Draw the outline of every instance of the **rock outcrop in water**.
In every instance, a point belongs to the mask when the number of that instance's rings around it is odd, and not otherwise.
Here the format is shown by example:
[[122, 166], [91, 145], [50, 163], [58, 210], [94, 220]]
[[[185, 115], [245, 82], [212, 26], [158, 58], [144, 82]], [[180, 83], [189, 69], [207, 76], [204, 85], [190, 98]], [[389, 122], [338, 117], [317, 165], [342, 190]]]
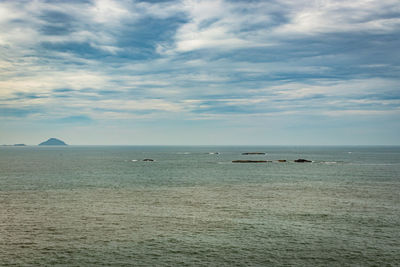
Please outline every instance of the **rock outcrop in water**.
[[46, 141], [39, 144], [39, 146], [65, 146], [68, 145], [64, 142], [58, 139], [54, 138], [51, 138]]
[[260, 160], [233, 160], [232, 163], [265, 163], [270, 162], [272, 161]]
[[264, 155], [267, 153], [263, 152], [246, 152], [242, 153], [242, 155]]
[[298, 159], [296, 160], [293, 161], [299, 163], [311, 162], [312, 162], [312, 161], [304, 159]]

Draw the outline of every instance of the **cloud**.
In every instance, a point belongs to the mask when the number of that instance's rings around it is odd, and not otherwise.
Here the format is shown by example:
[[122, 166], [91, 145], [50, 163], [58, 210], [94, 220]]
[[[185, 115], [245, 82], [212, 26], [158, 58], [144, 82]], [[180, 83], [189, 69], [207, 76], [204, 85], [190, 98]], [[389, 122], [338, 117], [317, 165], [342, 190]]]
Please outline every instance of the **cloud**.
[[41, 110], [34, 108], [28, 107], [30, 108], [19, 108], [9, 107], [2, 105], [0, 105], [0, 117], [3, 118], [13, 118], [11, 119], [27, 117], [33, 114], [37, 114], [41, 112]]
[[[161, 44], [158, 48], [158, 52], [167, 54], [172, 53], [188, 52], [203, 49], [208, 49], [227, 50], [248, 47], [268, 46], [269, 42], [257, 42], [252, 38], [250, 28], [257, 26], [257, 25], [270, 22], [269, 18], [259, 13], [253, 4], [245, 3], [235, 4], [223, 1], [195, 1], [189, 0], [183, 2], [183, 9], [188, 17], [188, 22], [181, 26], [176, 32], [173, 44], [168, 47]], [[244, 9], [251, 9], [251, 12], [256, 12], [258, 16], [253, 16], [253, 19], [248, 18], [246, 13], [240, 12]], [[252, 8], [247, 7], [252, 5]]]
[[66, 124], [64, 123], [71, 124], [87, 124], [93, 122], [93, 121], [89, 116], [83, 115], [74, 115], [76, 116], [71, 116], [60, 118], [54, 121], [56, 123], [61, 123]]
[[373, 32], [378, 33], [393, 32], [397, 31], [400, 21], [399, 16], [398, 3], [392, 0], [384, 1], [364, 1], [360, 0], [349, 3], [348, 1], [317, 1], [313, 2], [307, 1], [283, 1], [288, 6], [290, 10], [297, 10], [290, 14], [289, 22], [277, 28], [276, 32], [282, 34], [313, 34], [345, 32]]

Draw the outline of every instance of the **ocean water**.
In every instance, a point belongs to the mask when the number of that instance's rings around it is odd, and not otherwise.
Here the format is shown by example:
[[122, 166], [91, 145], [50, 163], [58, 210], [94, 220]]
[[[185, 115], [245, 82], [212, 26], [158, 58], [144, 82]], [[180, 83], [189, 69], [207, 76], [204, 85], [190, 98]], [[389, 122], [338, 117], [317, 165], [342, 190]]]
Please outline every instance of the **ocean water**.
[[[316, 266], [400, 266], [400, 147], [149, 147], [100, 147], [69, 146], [65, 147], [0, 147], [0, 266]], [[239, 159], [272, 160], [266, 163], [231, 163]], [[267, 155], [242, 155], [241, 152], [266, 151]], [[293, 163], [296, 158], [311, 159], [313, 163]], [[278, 159], [287, 159], [286, 163], [277, 163]], [[143, 161], [147, 157], [156, 161]]]

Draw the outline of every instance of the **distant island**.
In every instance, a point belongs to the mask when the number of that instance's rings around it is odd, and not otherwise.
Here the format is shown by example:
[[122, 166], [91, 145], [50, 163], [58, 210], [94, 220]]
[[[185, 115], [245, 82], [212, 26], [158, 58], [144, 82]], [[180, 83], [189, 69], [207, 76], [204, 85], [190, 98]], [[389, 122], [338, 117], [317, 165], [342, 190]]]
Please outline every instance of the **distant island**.
[[39, 144], [39, 146], [65, 146], [68, 145], [64, 142], [58, 139], [54, 138], [51, 138], [46, 141]]
[[15, 146], [19, 147], [20, 146], [26, 146], [26, 144], [18, 144], [10, 145], [4, 144], [0, 146]]

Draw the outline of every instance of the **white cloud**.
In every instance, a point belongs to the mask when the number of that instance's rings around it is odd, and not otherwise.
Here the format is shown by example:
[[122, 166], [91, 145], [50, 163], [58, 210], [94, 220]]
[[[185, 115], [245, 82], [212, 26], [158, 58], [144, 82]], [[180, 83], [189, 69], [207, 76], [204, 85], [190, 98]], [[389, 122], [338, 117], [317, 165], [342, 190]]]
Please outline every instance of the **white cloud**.
[[358, 109], [348, 109], [346, 110], [325, 111], [322, 112], [323, 116], [324, 115], [332, 117], [349, 116], [371, 116], [394, 115], [400, 115], [400, 109], [388, 110], [374, 110], [368, 109], [370, 110], [362, 109], [364, 110]]
[[93, 5], [89, 8], [89, 13], [91, 16], [93, 21], [96, 22], [108, 25], [113, 25], [118, 22], [122, 19], [128, 17], [132, 18], [138, 15], [130, 13], [119, 1], [107, 0], [95, 0]]
[[400, 18], [380, 18], [386, 13], [395, 12], [399, 12], [399, 8], [398, 1], [388, 0], [378, 1], [374, 0], [338, 1], [325, 1], [283, 1], [291, 12], [288, 13], [289, 17], [289, 23], [282, 25], [274, 30], [274, 34], [314, 34], [340, 32], [358, 32], [362, 31], [383, 32], [390, 32], [398, 29], [400, 22]]
[[177, 31], [174, 37], [175, 44], [171, 45], [159, 44], [158, 51], [165, 54], [173, 54], [177, 52], [185, 52], [210, 48], [220, 50], [226, 50], [238, 48], [264, 46], [271, 44], [265, 40], [261, 42], [256, 41], [254, 37], [255, 32], [249, 34], [242, 31], [255, 25], [270, 22], [270, 18], [264, 15], [258, 16], [252, 16], [240, 12], [244, 8], [251, 8], [254, 13], [261, 14], [256, 10], [257, 6], [249, 4], [236, 4], [220, 0], [216, 1], [210, 1], [188, 0], [183, 2], [183, 11], [187, 14], [189, 21], [180, 27]]
[[50, 71], [43, 73], [40, 70], [33, 72], [32, 69], [30, 75], [21, 77], [17, 76], [0, 82], [0, 98], [6, 98], [10, 97], [15, 93], [19, 92], [26, 93], [51, 93], [52, 89], [65, 88], [77, 89], [88, 88], [105, 88], [109, 82], [109, 76], [100, 73], [96, 73], [88, 71], [78, 71], [80, 70], [54, 72]]

